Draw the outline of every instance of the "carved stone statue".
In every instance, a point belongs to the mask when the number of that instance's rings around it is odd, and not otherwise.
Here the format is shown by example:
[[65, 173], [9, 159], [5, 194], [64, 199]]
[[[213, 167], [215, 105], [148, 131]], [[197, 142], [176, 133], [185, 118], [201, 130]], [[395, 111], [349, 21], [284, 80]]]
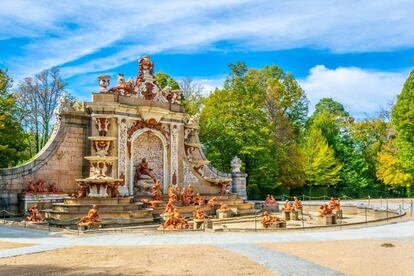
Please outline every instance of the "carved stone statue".
[[177, 192], [176, 188], [172, 185], [171, 184], [168, 190], [169, 201], [174, 202], [178, 201], [177, 200]]
[[134, 180], [134, 184], [137, 185], [138, 185], [138, 180], [139, 180], [141, 175], [147, 175], [151, 177], [154, 182], [154, 184], [157, 180], [157, 179], [151, 168], [149, 168], [149, 165], [145, 158], [143, 158], [141, 162], [137, 165]]
[[209, 199], [208, 203], [207, 203], [210, 208], [214, 208], [217, 203], [217, 198], [215, 197], [211, 197], [213, 198]]
[[332, 214], [332, 209], [327, 205], [329, 204], [324, 204], [322, 205], [321, 205], [319, 209], [319, 213], [321, 217]]
[[275, 206], [277, 202], [276, 201], [273, 195], [267, 195], [265, 202], [265, 206]]
[[120, 73], [118, 73], [117, 77], [118, 81], [117, 86], [110, 89], [109, 90], [110, 93], [117, 93], [121, 95], [130, 95], [134, 93], [134, 81], [131, 79], [127, 81], [125, 81], [125, 79], [124, 74]]
[[189, 227], [189, 225], [186, 219], [182, 217], [178, 211], [174, 208], [169, 212], [164, 214], [164, 215], [167, 219], [165, 221], [162, 225], [162, 228], [167, 229], [188, 229]]
[[99, 216], [96, 205], [92, 205], [94, 206], [91, 208], [86, 216], [82, 217], [78, 224], [81, 226], [89, 226], [101, 224], [101, 219], [100, 221]]
[[199, 222], [204, 222], [207, 217], [208, 217], [202, 209], [197, 206], [196, 209], [196, 211], [194, 215], [194, 221]]
[[228, 212], [230, 209], [228, 206], [223, 203], [221, 203], [220, 208], [216, 211], [221, 212]]
[[284, 208], [284, 212], [287, 213], [293, 211], [293, 209], [294, 209], [292, 205], [288, 199], [286, 199], [285, 202]]
[[57, 193], [58, 192], [57, 188], [57, 184], [54, 182], [52, 182], [49, 186], [49, 192], [53, 193]]
[[340, 205], [340, 201], [339, 197], [337, 201], [332, 197], [331, 196], [329, 203], [329, 207], [332, 211], [332, 212], [336, 214], [337, 213], [339, 212], [341, 208]]
[[36, 183], [35, 188], [37, 193], [44, 193], [48, 192], [48, 189], [43, 186], [46, 184], [45, 180], [41, 179]]
[[33, 184], [33, 180], [29, 179], [31, 180], [28, 180], [28, 188], [26, 190], [27, 193], [35, 193], [36, 191], [36, 187], [34, 183]]
[[295, 195], [294, 200], [294, 208], [297, 209], [302, 209], [303, 207], [302, 203]]
[[89, 188], [87, 183], [82, 182], [78, 182], [77, 184], [79, 189], [78, 188], [78, 193], [73, 196], [76, 198], [82, 198], [86, 197], [86, 196], [88, 189]]
[[264, 228], [268, 228], [273, 224], [277, 223], [281, 221], [281, 219], [276, 216], [272, 215], [267, 211], [265, 211], [262, 217], [262, 224]]
[[171, 200], [170, 199], [166, 205], [166, 207], [164, 213], [169, 213], [173, 211], [174, 209], [174, 201]]
[[194, 191], [190, 183], [186, 188], [184, 192], [184, 193], [183, 197], [182, 202], [184, 206], [188, 206], [192, 204], [194, 200]]
[[38, 223], [39, 222], [43, 222], [44, 220], [44, 219], [40, 213], [37, 205], [34, 205], [28, 209], [29, 214], [25, 219], [25, 220], [30, 222], [34, 222]]
[[198, 193], [197, 192], [196, 196], [195, 196], [193, 201], [194, 205], [198, 205], [199, 206], [204, 205], [204, 198]]
[[153, 186], [152, 189], [152, 199], [155, 200], [161, 200], [161, 184], [159, 180], [156, 180], [156, 181]]

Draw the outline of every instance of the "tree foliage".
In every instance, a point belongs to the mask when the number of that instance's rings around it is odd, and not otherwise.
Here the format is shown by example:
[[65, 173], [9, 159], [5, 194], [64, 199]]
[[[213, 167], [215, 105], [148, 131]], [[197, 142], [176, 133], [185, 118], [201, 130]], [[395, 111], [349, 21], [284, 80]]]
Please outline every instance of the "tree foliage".
[[397, 149], [397, 153], [402, 169], [407, 173], [414, 175], [414, 104], [414, 70], [412, 70], [404, 85], [402, 91], [399, 95], [392, 111], [392, 121], [396, 134], [396, 138], [395, 145]]
[[305, 140], [303, 148], [305, 163], [304, 165], [307, 185], [312, 186], [334, 186], [341, 180], [340, 173], [342, 166], [335, 157], [335, 152], [329, 145], [326, 139], [319, 128], [311, 128], [308, 135]]
[[228, 171], [231, 159], [236, 155], [242, 159], [245, 171], [249, 175], [248, 182], [248, 190], [253, 197], [260, 197], [270, 192], [274, 192], [280, 187], [288, 187], [299, 186], [304, 183], [303, 158], [297, 143], [306, 120], [307, 108], [307, 101], [304, 92], [290, 74], [284, 73], [277, 65], [266, 66], [261, 70], [248, 68], [243, 62], [229, 65], [231, 71], [224, 83], [224, 88], [215, 90], [206, 100], [201, 113], [201, 139], [206, 148], [209, 159], [221, 169]]
[[5, 167], [17, 165], [21, 161], [27, 158], [26, 151], [27, 146], [26, 141], [26, 136], [20, 123], [19, 116], [20, 111], [17, 106], [15, 96], [9, 91], [12, 83], [12, 79], [8, 75], [6, 71], [0, 69], [0, 167]]
[[378, 163], [376, 174], [380, 180], [382, 180], [385, 184], [393, 186], [410, 186], [412, 182], [412, 175], [405, 171], [401, 161], [398, 157], [398, 151], [395, 145], [395, 140], [391, 140], [382, 146], [381, 151], [379, 152], [377, 157]]
[[32, 146], [33, 150], [33, 155], [41, 150], [42, 147], [46, 144], [52, 129], [54, 111], [58, 104], [58, 100], [64, 92], [66, 84], [61, 78], [59, 73], [59, 69], [55, 68], [50, 68], [52, 69], [45, 70], [35, 75], [34, 78], [26, 78], [18, 84], [17, 98], [17, 102], [22, 112], [21, 118], [25, 128], [31, 133], [29, 133], [33, 138]]

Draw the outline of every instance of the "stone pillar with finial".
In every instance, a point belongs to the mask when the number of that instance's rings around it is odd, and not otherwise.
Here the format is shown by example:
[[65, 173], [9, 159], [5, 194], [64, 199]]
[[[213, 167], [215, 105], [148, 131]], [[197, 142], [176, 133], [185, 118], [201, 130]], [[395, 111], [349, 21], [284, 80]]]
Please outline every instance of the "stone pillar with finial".
[[246, 180], [247, 174], [242, 172], [241, 173], [240, 167], [241, 169], [242, 161], [236, 155], [231, 162], [232, 172], [231, 174], [232, 178], [232, 191], [233, 193], [237, 193], [241, 198], [247, 198]]

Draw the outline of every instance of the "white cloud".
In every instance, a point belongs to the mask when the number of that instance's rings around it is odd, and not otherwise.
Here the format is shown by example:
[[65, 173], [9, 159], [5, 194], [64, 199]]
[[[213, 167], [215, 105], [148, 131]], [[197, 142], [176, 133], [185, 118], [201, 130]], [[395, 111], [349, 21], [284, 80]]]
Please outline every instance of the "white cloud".
[[405, 80], [409, 72], [400, 72], [396, 73], [369, 71], [354, 67], [341, 67], [334, 69], [330, 69], [322, 65], [317, 65], [310, 70], [310, 74], [304, 79], [299, 80], [300, 85], [305, 91], [310, 101], [311, 113], [315, 105], [320, 99], [326, 97], [331, 98], [343, 104], [347, 110], [356, 116], [372, 115], [379, 111], [380, 107], [386, 107], [390, 102], [395, 101], [397, 95], [400, 93]]
[[20, 54], [4, 61], [12, 74], [18, 78], [52, 66], [58, 66], [97, 52], [106, 47], [111, 47], [111, 51], [91, 60], [86, 59], [68, 67], [63, 66], [63, 72], [67, 77], [79, 74], [110, 69], [132, 60], [144, 53], [157, 53], [169, 51], [200, 51], [215, 47], [216, 43], [222, 41], [232, 41], [236, 47], [249, 50], [274, 50], [304, 47], [324, 48], [339, 52], [380, 51], [414, 46], [414, 17], [412, 13], [414, 2], [405, 0], [395, 1], [378, 0], [374, 1], [252, 1], [145, 1], [68, 1], [24, 1], [6, 0], [1, 3], [0, 16], [0, 39], [15, 38], [31, 38]]

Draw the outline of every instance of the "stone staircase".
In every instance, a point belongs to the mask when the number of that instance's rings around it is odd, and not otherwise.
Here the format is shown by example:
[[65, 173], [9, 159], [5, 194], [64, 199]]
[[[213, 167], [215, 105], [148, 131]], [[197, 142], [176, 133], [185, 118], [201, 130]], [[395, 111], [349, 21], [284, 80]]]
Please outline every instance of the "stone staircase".
[[[238, 194], [230, 194], [222, 195], [218, 194], [214, 195], [201, 195], [204, 199], [207, 205], [207, 201], [213, 197], [216, 197], [217, 201], [215, 208], [211, 208], [206, 205], [200, 206], [207, 214], [211, 215], [215, 215], [215, 211], [220, 205], [222, 203], [230, 207], [235, 215], [248, 215], [255, 214], [255, 204], [247, 202], [247, 200], [239, 197]], [[180, 202], [176, 203], [176, 208], [180, 213], [183, 217], [192, 218], [196, 208], [197, 207], [192, 205], [188, 206], [181, 206]], [[162, 203], [157, 206], [153, 208], [153, 212], [154, 218], [158, 218], [163, 212], [164, 214], [165, 207], [168, 201], [168, 196], [163, 194], [162, 199]], [[135, 199], [137, 201], [145, 200], [146, 201], [152, 201], [151, 196], [136, 196]]]
[[130, 224], [139, 224], [153, 221], [153, 208], [144, 208], [144, 203], [140, 202], [134, 202], [134, 197], [121, 197], [117, 198], [65, 198], [63, 203], [53, 203], [51, 209], [41, 210], [47, 220], [52, 224], [61, 225], [72, 225], [77, 224], [80, 219], [91, 209], [92, 205], [96, 205], [103, 225]]
[[[152, 201], [151, 195], [142, 195], [133, 197], [103, 198], [64, 198], [63, 203], [53, 203], [51, 209], [45, 209], [41, 211], [49, 223], [61, 226], [77, 225], [80, 219], [91, 209], [92, 205], [96, 205], [103, 225], [133, 225], [152, 222], [160, 218], [160, 214], [164, 213], [165, 207], [168, 201], [168, 196], [163, 195], [161, 204], [154, 208], [146, 208], [147, 204], [141, 201]], [[218, 195], [202, 195], [206, 203], [211, 197], [216, 197], [217, 201], [217, 205], [213, 208], [208, 207], [207, 204], [200, 207], [209, 215], [215, 215], [216, 209], [220, 207], [220, 203], [224, 203], [232, 209], [234, 215], [241, 216], [255, 214], [255, 204], [247, 202], [245, 199], [241, 198], [236, 194], [232, 194]], [[197, 206], [183, 206], [179, 203], [175, 206], [183, 217], [192, 218]]]

